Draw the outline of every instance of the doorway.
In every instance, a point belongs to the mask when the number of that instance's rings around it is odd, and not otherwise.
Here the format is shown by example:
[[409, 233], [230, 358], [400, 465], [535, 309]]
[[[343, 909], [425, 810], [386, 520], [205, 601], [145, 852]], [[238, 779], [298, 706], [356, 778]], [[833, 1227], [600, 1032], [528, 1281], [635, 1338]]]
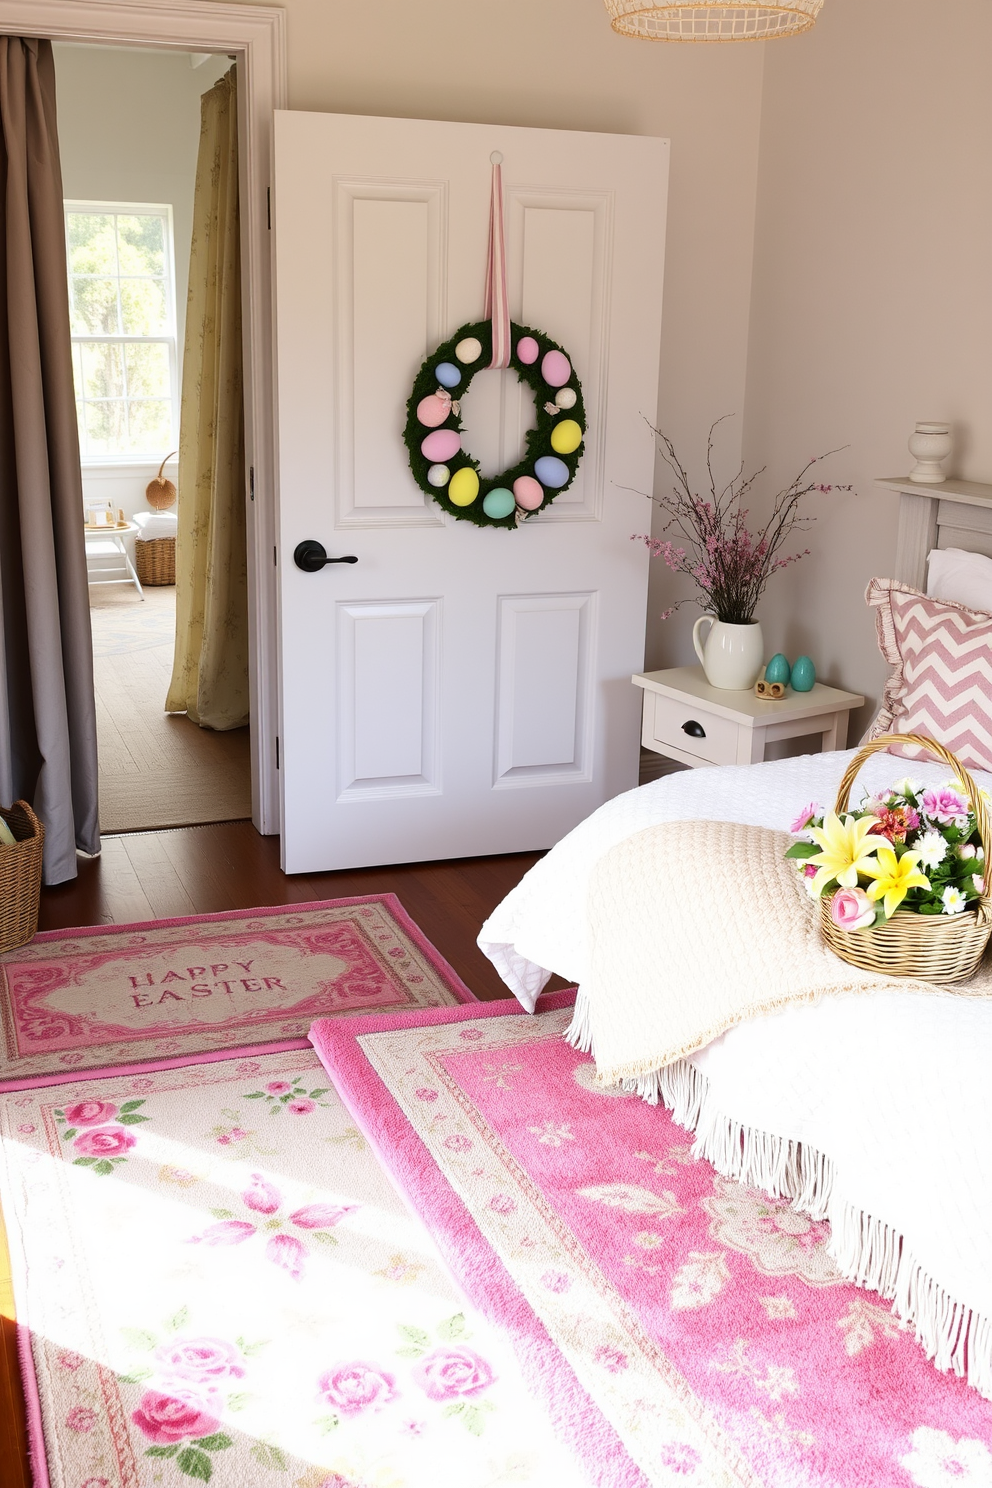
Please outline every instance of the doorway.
[[252, 814], [249, 726], [200, 727], [182, 711], [165, 712], [176, 642], [176, 447], [179, 441], [180, 391], [202, 99], [232, 67], [232, 57], [213, 53], [56, 43], [55, 51], [72, 325], [94, 663], [100, 779], [100, 822], [103, 833], [194, 825], [243, 818]]

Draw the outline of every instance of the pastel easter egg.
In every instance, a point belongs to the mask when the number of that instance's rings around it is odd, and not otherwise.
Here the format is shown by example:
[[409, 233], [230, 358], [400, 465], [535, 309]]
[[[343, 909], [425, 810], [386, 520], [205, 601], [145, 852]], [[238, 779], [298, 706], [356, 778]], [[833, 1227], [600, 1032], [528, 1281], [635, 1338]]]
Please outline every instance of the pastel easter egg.
[[558, 454], [569, 454], [574, 452], [582, 442], [584, 432], [578, 422], [572, 419], [559, 421], [554, 427], [551, 434], [551, 446]]
[[568, 467], [563, 461], [553, 456], [543, 456], [536, 461], [534, 468], [536, 477], [542, 485], [551, 489], [559, 489], [567, 484], [570, 475]]
[[478, 359], [482, 351], [482, 344], [476, 337], [468, 337], [461, 340], [455, 347], [455, 354], [459, 361], [465, 364], [470, 364]]
[[450, 478], [450, 471], [447, 465], [441, 464], [432, 464], [427, 473], [428, 482], [433, 486], [439, 488], [445, 486], [448, 482]]
[[483, 498], [483, 510], [490, 518], [497, 520], [509, 516], [515, 509], [516, 503], [513, 493], [505, 488], [494, 488]]
[[476, 470], [470, 466], [465, 466], [456, 471], [451, 478], [448, 488], [449, 499], [457, 506], [467, 506], [472, 504], [478, 495], [479, 489], [479, 480]]
[[537, 480], [530, 476], [523, 476], [516, 479], [513, 484], [513, 494], [518, 506], [525, 510], [531, 511], [536, 510], [542, 505], [545, 495], [544, 489]]
[[436, 428], [446, 420], [450, 412], [450, 404], [438, 398], [436, 394], [431, 394], [421, 400], [417, 407], [417, 419], [424, 426], [430, 428]]
[[533, 337], [525, 336], [517, 343], [517, 356], [520, 362], [526, 365], [530, 365], [537, 361], [539, 353], [539, 345]]
[[795, 692], [808, 692], [813, 688], [816, 678], [815, 666], [811, 659], [806, 655], [798, 657], [791, 670], [791, 686]]
[[458, 430], [448, 429], [437, 429], [432, 433], [427, 435], [421, 444], [421, 451], [424, 457], [432, 463], [442, 463], [452, 458], [461, 449], [461, 438]]
[[571, 375], [571, 365], [568, 359], [561, 351], [553, 350], [546, 353], [541, 364], [541, 372], [545, 381], [549, 386], [558, 388], [567, 383]]
[[448, 362], [444, 362], [435, 367], [435, 375], [438, 382], [445, 388], [455, 388], [461, 382], [462, 374], [459, 368]]
[[573, 408], [577, 401], [577, 394], [575, 390], [569, 387], [563, 387], [557, 393], [554, 400], [556, 404], [560, 409], [567, 410]]
[[765, 680], [770, 683], [779, 683], [787, 685], [790, 679], [790, 664], [784, 653], [776, 653], [767, 664], [765, 670]]

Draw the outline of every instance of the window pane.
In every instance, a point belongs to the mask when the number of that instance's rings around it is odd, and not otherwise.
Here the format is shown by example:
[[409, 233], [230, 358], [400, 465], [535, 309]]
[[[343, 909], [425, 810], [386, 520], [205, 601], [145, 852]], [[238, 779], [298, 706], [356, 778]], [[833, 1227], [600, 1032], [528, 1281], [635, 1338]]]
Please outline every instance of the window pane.
[[166, 292], [164, 280], [123, 278], [120, 282], [120, 292], [124, 334], [132, 335], [153, 335], [165, 333], [168, 329]]
[[130, 398], [159, 397], [171, 398], [171, 386], [169, 348], [163, 343], [133, 344], [125, 346], [125, 360], [127, 372], [127, 391]]
[[148, 401], [128, 403], [128, 412], [130, 430], [129, 451], [133, 453], [168, 453], [172, 447], [172, 403], [165, 399], [153, 399]]
[[147, 275], [160, 276], [165, 273], [165, 241], [164, 237], [165, 221], [160, 216], [122, 215], [117, 219], [119, 244], [120, 272], [124, 275]]
[[117, 275], [116, 244], [114, 218], [111, 214], [90, 214], [72, 211], [67, 214], [67, 236], [70, 273]]
[[124, 435], [124, 405], [122, 401], [111, 400], [104, 402], [88, 402], [84, 404], [87, 452], [90, 457], [114, 457], [126, 449]]
[[81, 353], [82, 383], [80, 387], [83, 396], [89, 399], [122, 398], [125, 393], [121, 347], [112, 343], [77, 343], [77, 350]]
[[74, 334], [96, 333], [109, 334], [119, 334], [121, 329], [119, 325], [116, 280], [103, 278], [81, 278], [73, 280], [72, 291], [72, 330]]

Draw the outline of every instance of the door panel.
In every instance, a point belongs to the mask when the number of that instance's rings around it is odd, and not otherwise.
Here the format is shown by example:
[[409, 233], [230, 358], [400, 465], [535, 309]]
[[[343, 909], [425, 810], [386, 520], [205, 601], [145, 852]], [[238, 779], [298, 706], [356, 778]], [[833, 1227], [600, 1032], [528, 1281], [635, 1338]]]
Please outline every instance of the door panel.
[[[605, 799], [636, 782], [640, 698], [628, 678], [643, 665], [647, 554], [629, 535], [648, 529], [654, 448], [640, 414], [656, 410], [668, 148], [659, 140], [487, 126], [290, 113], [277, 115], [274, 211], [279, 417], [283, 862], [289, 872], [547, 847]], [[503, 154], [511, 316], [548, 332], [573, 357], [589, 413], [586, 449], [577, 480], [546, 512], [508, 533], [454, 520], [417, 488], [408, 470], [402, 435], [409, 389], [424, 358], [462, 323], [482, 318], [491, 151]], [[513, 373], [479, 372], [464, 405], [465, 445], [492, 473], [514, 463], [535, 410]], [[292, 551], [305, 537], [321, 540], [331, 556], [354, 554], [359, 561], [307, 575], [293, 566]]]

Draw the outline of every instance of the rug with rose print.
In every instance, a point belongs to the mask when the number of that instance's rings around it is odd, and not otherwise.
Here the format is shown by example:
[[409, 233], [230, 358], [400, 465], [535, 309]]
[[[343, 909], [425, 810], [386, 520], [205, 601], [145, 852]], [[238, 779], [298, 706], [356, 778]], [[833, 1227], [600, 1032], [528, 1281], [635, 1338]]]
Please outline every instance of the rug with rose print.
[[[587, 1481], [580, 1461], [554, 1434], [549, 1417], [534, 1400], [508, 1340], [455, 1290], [424, 1226], [407, 1208], [334, 1092], [312, 1048], [11, 1092], [0, 1096], [0, 1192], [9, 1235], [36, 1488], [380, 1488], [569, 1488]], [[573, 1380], [559, 1404], [566, 1436], [576, 1422], [590, 1423], [592, 1447], [607, 1466], [593, 1480], [622, 1488], [645, 1488], [610, 1429]], [[532, 1363], [543, 1372], [555, 1351], [549, 1340], [530, 1339]]]
[[341, 1096], [434, 1233], [453, 1271], [482, 1310], [497, 1319], [506, 1302], [487, 1290], [492, 1265], [515, 1282], [517, 1306], [545, 1330], [651, 1484], [700, 1488], [992, 1488], [992, 1405], [959, 1379], [936, 1371], [879, 1296], [846, 1283], [830, 1262], [828, 1228], [693, 1159], [688, 1136], [666, 1112], [616, 1088], [597, 1089], [594, 1065], [564, 1042], [572, 994], [554, 994], [532, 1018], [505, 1004], [314, 1026], [310, 1035]]
[[139, 1064], [183, 1064], [193, 1057], [213, 1057], [250, 1046], [261, 1051], [307, 1046], [307, 1030], [314, 1016], [430, 1007], [472, 1000], [472, 994], [415, 925], [393, 894], [378, 895], [134, 924], [41, 933], [25, 947], [0, 956], [0, 1088], [13, 1088]]

